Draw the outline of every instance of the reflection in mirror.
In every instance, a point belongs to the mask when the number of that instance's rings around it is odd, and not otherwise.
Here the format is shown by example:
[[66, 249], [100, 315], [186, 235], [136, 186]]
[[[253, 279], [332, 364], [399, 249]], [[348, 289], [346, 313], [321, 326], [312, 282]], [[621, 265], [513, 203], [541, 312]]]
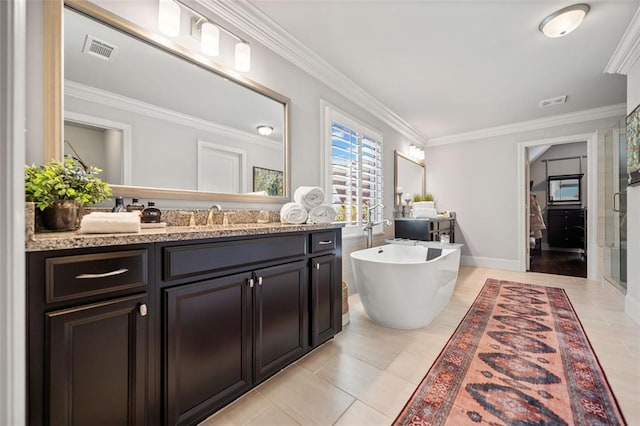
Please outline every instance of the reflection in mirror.
[[411, 199], [415, 195], [424, 195], [425, 189], [425, 168], [424, 163], [416, 161], [398, 151], [394, 151], [395, 162], [394, 179], [395, 194], [394, 203], [396, 209], [405, 198]]
[[[145, 197], [145, 192], [156, 198], [210, 198], [234, 200], [255, 199], [255, 194], [288, 197], [288, 99], [248, 80], [230, 75], [223, 76], [203, 57], [191, 57], [187, 51], [92, 4], [73, 0], [64, 9], [64, 97], [62, 154], [81, 158], [84, 162], [103, 169], [103, 177], [114, 186], [115, 194]], [[266, 190], [261, 185], [256, 186], [255, 168], [275, 171], [282, 177]], [[257, 127], [264, 125], [273, 127], [271, 135], [259, 134]]]

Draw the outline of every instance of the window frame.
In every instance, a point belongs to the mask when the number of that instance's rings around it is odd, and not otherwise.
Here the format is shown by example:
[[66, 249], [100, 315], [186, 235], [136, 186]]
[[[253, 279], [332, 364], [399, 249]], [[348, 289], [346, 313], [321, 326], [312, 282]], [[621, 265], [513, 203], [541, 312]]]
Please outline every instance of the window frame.
[[[327, 197], [327, 202], [333, 204], [333, 174], [332, 151], [332, 122], [335, 121], [359, 134], [359, 154], [362, 155], [363, 135], [380, 144], [380, 185], [379, 196], [374, 196], [374, 204], [383, 202], [384, 194], [384, 142], [382, 132], [344, 112], [325, 101], [321, 101], [322, 129], [323, 136], [322, 165], [322, 176], [323, 188]], [[349, 238], [364, 236], [362, 215], [358, 215], [358, 224], [345, 224], [342, 237]], [[362, 176], [359, 176], [360, 181], [358, 185], [358, 197], [359, 208], [362, 209]], [[373, 234], [383, 234], [383, 223], [373, 227]], [[379, 208], [376, 212], [376, 219], [382, 220], [384, 216], [384, 210]], [[362, 158], [360, 155], [359, 160], [360, 167], [362, 164]], [[359, 172], [362, 173], [362, 167]]]

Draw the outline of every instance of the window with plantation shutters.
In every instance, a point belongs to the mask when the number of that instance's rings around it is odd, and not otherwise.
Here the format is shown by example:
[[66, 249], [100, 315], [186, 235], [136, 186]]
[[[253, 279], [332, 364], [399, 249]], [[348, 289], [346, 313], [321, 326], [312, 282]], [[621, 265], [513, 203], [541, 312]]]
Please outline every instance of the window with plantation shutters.
[[368, 219], [368, 215], [372, 213], [372, 222], [380, 222], [382, 218], [382, 209], [378, 208], [370, 213], [369, 207], [382, 202], [383, 191], [382, 160], [382, 135], [347, 116], [327, 107], [324, 112], [328, 129], [326, 164], [328, 175], [326, 181], [326, 192], [331, 195], [331, 202], [336, 212], [336, 222], [345, 223], [345, 235], [356, 235], [361, 233], [361, 227]]

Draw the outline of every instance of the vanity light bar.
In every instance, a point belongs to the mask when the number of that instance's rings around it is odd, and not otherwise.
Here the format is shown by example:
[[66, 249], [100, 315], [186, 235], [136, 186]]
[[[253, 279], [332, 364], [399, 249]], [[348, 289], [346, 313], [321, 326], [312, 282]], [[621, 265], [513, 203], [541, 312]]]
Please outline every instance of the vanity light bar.
[[181, 0], [173, 0], [178, 5], [188, 10], [201, 19], [192, 19], [192, 34], [199, 29], [201, 38], [201, 49], [206, 55], [213, 56], [217, 56], [219, 52], [219, 30], [223, 31], [238, 41], [235, 47], [235, 55], [234, 66], [237, 71], [242, 72], [250, 72], [251, 54], [249, 43], [245, 40], [237, 35], [227, 28], [204, 15], [185, 3]]

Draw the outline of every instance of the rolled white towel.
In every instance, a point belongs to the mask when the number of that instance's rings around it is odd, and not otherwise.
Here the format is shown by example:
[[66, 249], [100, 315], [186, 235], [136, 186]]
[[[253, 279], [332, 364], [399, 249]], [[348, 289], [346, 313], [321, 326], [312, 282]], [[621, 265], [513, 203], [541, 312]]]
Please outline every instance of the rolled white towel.
[[309, 212], [308, 215], [307, 223], [316, 224], [321, 224], [332, 223], [335, 219], [336, 213], [334, 208], [330, 206], [326, 205], [323, 205], [312, 208]]
[[307, 211], [304, 207], [299, 204], [293, 202], [289, 202], [282, 206], [280, 213], [280, 218], [282, 223], [301, 224], [305, 223], [307, 219], [308, 215]]
[[295, 190], [294, 195], [294, 201], [304, 207], [308, 211], [315, 207], [322, 205], [324, 202], [325, 194], [321, 187], [301, 186]]
[[139, 212], [121, 212], [115, 213], [97, 212], [92, 212], [82, 217], [79, 232], [82, 233], [139, 233], [141, 228]]

